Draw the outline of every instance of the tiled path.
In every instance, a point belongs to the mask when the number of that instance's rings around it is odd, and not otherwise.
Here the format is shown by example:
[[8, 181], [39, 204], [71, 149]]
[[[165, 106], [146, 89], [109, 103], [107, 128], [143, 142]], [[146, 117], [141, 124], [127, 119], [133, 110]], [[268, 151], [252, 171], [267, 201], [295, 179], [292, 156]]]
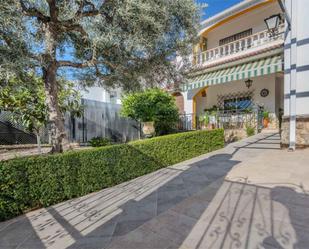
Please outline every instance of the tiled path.
[[309, 149], [290, 153], [279, 149], [279, 136], [275, 134], [260, 134], [245, 140], [232, 144], [223, 149], [147, 175], [126, 183], [44, 209], [38, 210], [0, 224], [0, 248], [53, 248], [57, 249], [66, 248], [97, 249], [101, 248], [136, 249], [160, 248], [165, 249], [181, 248], [186, 249], [222, 248], [232, 249], [241, 248], [252, 249], [309, 248], [309, 158]]

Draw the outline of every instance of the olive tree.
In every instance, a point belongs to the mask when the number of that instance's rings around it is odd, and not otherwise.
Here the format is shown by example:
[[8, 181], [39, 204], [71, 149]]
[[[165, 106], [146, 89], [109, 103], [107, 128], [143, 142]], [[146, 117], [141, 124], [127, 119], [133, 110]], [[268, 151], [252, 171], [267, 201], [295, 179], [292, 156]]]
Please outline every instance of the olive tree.
[[1, 64], [0, 73], [16, 72], [33, 70], [43, 78], [51, 132], [53, 152], [61, 152], [63, 148], [63, 141], [65, 137], [63, 118], [59, 106], [59, 86], [57, 82], [57, 77], [62, 74], [78, 79], [85, 85], [101, 84], [107, 87], [119, 87], [127, 91], [132, 91], [150, 85], [160, 84], [174, 79], [178, 79], [183, 70], [177, 72], [172, 62], [175, 55], [184, 56], [190, 52], [190, 45], [196, 34], [199, 17], [199, 12], [194, 0], [33, 0], [0, 0], [0, 60]]
[[[41, 147], [40, 145], [41, 141], [40, 137], [42, 129], [47, 126], [48, 118], [48, 109], [45, 102], [44, 84], [41, 78], [36, 77], [33, 75], [27, 75], [21, 78], [13, 77], [7, 80], [0, 80], [0, 110], [10, 112], [12, 121], [16, 123], [21, 124], [30, 132], [32, 132], [36, 135], [39, 152], [41, 152]], [[81, 116], [82, 114], [81, 96], [72, 82], [65, 81], [60, 79], [58, 83], [59, 85], [59, 105], [61, 113], [63, 114], [67, 112], [74, 116]]]

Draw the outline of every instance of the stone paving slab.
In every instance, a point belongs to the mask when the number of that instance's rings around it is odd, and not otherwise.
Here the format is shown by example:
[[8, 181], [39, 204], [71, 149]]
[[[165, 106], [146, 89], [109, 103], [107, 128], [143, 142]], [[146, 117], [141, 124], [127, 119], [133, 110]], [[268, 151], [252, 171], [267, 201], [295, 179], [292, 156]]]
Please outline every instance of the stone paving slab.
[[247, 249], [264, 248], [309, 248], [309, 199], [308, 195], [309, 183], [309, 150], [298, 151], [292, 154], [279, 149], [280, 137], [276, 134], [260, 134], [230, 145], [225, 148], [152, 173], [107, 189], [55, 205], [49, 208], [37, 210], [11, 220], [0, 223], [0, 249], [20, 248], [31, 249], [42, 248], [101, 249], [105, 248], [122, 249], [147, 249], [158, 248], [166, 249], [243, 248]]

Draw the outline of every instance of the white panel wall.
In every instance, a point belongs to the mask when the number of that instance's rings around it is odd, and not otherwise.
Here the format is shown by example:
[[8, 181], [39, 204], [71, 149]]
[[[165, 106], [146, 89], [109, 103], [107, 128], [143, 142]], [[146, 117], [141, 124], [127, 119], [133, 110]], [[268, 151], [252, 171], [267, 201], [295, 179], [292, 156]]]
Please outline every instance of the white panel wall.
[[[286, 0], [286, 5], [292, 20], [292, 32], [289, 33], [285, 42], [285, 87], [284, 91], [286, 96], [284, 103], [284, 111], [286, 116], [290, 115], [290, 99], [289, 97], [291, 93], [290, 88], [290, 84], [294, 85], [296, 92], [296, 115], [309, 115], [309, 0]], [[291, 72], [290, 74], [291, 67], [296, 69], [296, 75], [293, 82], [290, 81], [291, 77]], [[290, 55], [291, 46], [295, 48]], [[290, 61], [292, 57], [294, 61]]]
[[297, 44], [297, 63], [296, 67], [297, 69], [296, 104], [296, 115], [309, 115], [309, 40], [308, 42], [309, 36], [309, 0], [294, 0], [292, 4], [296, 4], [297, 12], [296, 16], [297, 20], [297, 38], [296, 36]]

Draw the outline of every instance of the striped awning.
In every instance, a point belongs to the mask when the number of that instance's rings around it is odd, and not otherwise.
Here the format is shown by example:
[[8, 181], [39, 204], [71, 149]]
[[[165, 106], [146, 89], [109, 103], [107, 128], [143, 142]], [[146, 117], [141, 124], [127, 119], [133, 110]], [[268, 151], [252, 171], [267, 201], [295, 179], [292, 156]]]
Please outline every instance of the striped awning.
[[246, 63], [231, 67], [223, 69], [202, 74], [191, 78], [188, 83], [183, 85], [182, 90], [186, 91], [203, 87], [207, 86], [220, 84], [229, 82], [233, 81], [242, 80], [259, 76], [266, 75], [282, 71], [283, 66], [282, 63], [282, 59], [280, 55], [272, 57], [269, 57]]

